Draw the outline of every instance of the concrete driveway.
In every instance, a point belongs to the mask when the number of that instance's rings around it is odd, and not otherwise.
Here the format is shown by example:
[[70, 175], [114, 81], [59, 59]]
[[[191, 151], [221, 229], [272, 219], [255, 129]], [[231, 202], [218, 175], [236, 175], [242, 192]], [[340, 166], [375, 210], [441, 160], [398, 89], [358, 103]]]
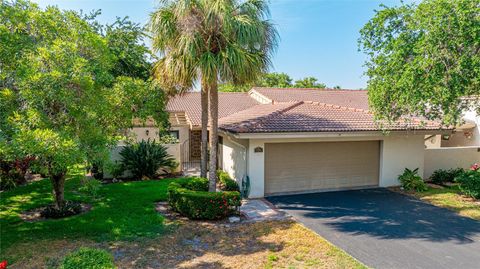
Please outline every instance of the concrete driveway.
[[411, 197], [392, 192], [385, 189], [362, 190], [270, 197], [269, 201], [292, 216], [297, 220], [368, 266], [375, 268], [480, 268], [480, 222], [460, 216], [449, 210], [433, 206]]

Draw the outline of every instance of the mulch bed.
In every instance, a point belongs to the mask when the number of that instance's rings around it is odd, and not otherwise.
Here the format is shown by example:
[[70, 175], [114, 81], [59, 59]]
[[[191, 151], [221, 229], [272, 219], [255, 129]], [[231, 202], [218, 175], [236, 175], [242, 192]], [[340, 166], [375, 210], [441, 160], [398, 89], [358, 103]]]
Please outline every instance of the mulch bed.
[[[48, 219], [41, 216], [41, 212], [47, 207], [45, 206], [37, 208], [36, 208], [22, 212], [19, 217], [24, 221], [29, 222], [34, 222], [46, 220]], [[82, 209], [80, 213], [72, 216], [74, 216], [79, 215], [87, 212], [91, 210], [92, 206], [89, 204], [85, 204], [81, 204]]]

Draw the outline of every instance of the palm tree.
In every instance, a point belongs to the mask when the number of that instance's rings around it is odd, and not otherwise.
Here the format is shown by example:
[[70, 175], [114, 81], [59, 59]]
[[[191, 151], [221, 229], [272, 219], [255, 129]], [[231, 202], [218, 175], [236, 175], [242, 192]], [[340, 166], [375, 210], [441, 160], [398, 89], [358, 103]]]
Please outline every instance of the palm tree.
[[274, 26], [267, 18], [269, 11], [266, 0], [163, 0], [160, 7], [151, 15], [149, 27], [152, 34], [152, 48], [162, 54], [162, 58], [155, 66], [156, 76], [167, 85], [182, 89], [191, 87], [196, 80], [201, 79], [202, 91], [208, 92], [208, 108], [210, 123], [210, 140], [209, 191], [216, 191], [216, 178], [218, 139], [218, 83], [231, 83], [235, 85], [241, 85], [256, 81], [261, 74], [267, 71], [271, 61], [271, 57], [277, 45], [278, 35]]

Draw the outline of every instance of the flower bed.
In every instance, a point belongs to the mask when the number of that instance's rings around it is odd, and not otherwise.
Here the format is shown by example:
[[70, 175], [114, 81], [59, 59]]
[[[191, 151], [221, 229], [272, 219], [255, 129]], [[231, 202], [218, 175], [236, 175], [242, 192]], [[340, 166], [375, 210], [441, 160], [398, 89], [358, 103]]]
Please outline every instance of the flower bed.
[[168, 201], [173, 210], [191, 219], [207, 219], [211, 220], [224, 218], [232, 214], [237, 210], [241, 203], [240, 193], [237, 191], [232, 191], [210, 192], [203, 190], [203, 188], [198, 188], [199, 185], [204, 185], [206, 179], [198, 178], [194, 178], [189, 180], [172, 182], [168, 188]]

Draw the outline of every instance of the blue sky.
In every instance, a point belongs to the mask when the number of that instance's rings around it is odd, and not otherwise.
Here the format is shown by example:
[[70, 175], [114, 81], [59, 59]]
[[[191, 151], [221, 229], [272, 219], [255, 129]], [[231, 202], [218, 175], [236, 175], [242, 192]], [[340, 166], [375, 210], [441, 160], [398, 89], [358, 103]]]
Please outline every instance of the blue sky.
[[[374, 11], [382, 3], [388, 6], [395, 6], [400, 4], [400, 0], [270, 0], [271, 20], [277, 25], [281, 38], [278, 50], [273, 60], [272, 72], [284, 72], [296, 79], [308, 76], [314, 76], [331, 88], [337, 84], [343, 88], [352, 89], [365, 88], [367, 79], [363, 74], [365, 70], [363, 66], [366, 57], [358, 50], [357, 42], [360, 28], [374, 15]], [[63, 9], [68, 9], [88, 11], [101, 8], [102, 14], [99, 20], [104, 23], [113, 21], [116, 16], [122, 17], [129, 16], [132, 20], [143, 24], [147, 22], [150, 13], [158, 3], [153, 0], [35, 0], [43, 7], [49, 5], [56, 5]]]

